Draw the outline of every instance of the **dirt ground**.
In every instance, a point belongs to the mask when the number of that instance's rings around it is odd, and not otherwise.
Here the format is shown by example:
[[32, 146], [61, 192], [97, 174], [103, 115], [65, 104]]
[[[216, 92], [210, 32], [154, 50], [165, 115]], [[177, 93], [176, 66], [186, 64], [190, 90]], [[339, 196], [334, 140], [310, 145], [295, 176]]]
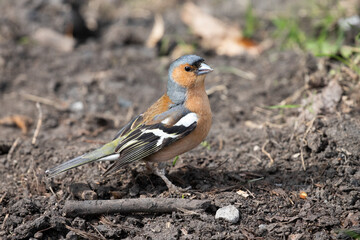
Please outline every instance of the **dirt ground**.
[[[304, 53], [277, 50], [276, 46], [255, 57], [246, 55], [235, 57], [219, 56], [197, 44], [195, 53], [203, 57], [216, 70], [207, 76], [206, 83], [213, 113], [213, 125], [204, 145], [182, 155], [173, 167], [170, 161], [166, 168], [170, 179], [178, 186], [191, 188], [183, 196], [169, 193], [164, 182], [156, 176], [147, 173], [144, 163], [135, 163], [106, 178], [101, 176], [109, 163], [90, 164], [49, 179], [44, 174], [45, 170], [78, 155], [94, 149], [112, 138], [120, 127], [137, 114], [141, 113], [165, 91], [171, 51], [160, 54], [159, 48], [148, 48], [144, 46], [152, 26], [155, 6], [143, 6], [137, 2], [110, 1], [116, 14], [101, 18], [98, 31], [87, 30], [79, 34], [75, 48], [67, 52], [37, 43], [28, 36], [41, 27], [48, 27], [61, 33], [65, 32], [71, 9], [69, 4], [61, 1], [2, 1], [0, 9], [0, 119], [18, 116], [18, 125], [27, 127], [27, 133], [10, 124], [0, 124], [0, 239], [229, 239], [350, 239], [341, 229], [360, 230], [360, 164], [359, 77], [347, 68], [329, 59], [318, 59]], [[71, 191], [79, 182], [91, 189], [97, 199], [138, 198], [145, 197], [160, 198], [167, 197], [211, 200], [211, 206], [204, 212], [174, 212], [170, 214], [118, 214], [89, 217], [66, 217], [63, 213], [64, 201], [77, 198]], [[163, 6], [161, 10], [166, 23], [166, 35], [174, 45], [179, 37], [189, 42], [198, 42], [180, 19], [178, 10], [182, 4], [169, 1], [169, 5]], [[233, 204], [240, 212], [240, 220], [236, 223], [215, 219], [216, 209]], [[210, 12], [217, 8], [217, 16], [239, 21], [238, 17], [228, 4], [219, 5], [218, 1], [211, 1], [208, 7]], [[42, 117], [41, 127], [34, 145], [32, 141], [39, 115], [36, 102], [40, 102]], [[300, 105], [295, 108], [267, 108], [282, 103]], [[258, 33], [255, 37], [262, 38], [264, 33]], [[246, 192], [248, 196], [239, 194], [239, 190]]]

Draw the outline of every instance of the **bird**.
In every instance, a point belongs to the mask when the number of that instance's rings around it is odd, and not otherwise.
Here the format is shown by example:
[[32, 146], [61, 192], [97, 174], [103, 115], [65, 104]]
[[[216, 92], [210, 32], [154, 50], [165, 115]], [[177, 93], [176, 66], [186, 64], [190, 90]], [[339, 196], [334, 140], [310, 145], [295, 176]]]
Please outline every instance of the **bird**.
[[162, 178], [170, 191], [178, 192], [179, 188], [174, 185], [166, 176], [164, 171], [157, 168], [153, 169], [150, 163], [158, 163], [167, 161], [188, 151], [194, 148], [202, 142], [206, 137], [211, 127], [212, 121], [212, 114], [208, 97], [205, 90], [205, 76], [214, 70], [206, 64], [204, 59], [196, 55], [184, 55], [171, 63], [169, 68], [167, 86], [166, 92], [153, 104], [143, 113], [136, 116], [121, 129], [116, 135], [112, 141], [93, 151], [72, 159], [46, 171], [47, 176], [52, 177], [58, 174], [79, 166], [96, 161], [113, 161], [113, 164], [107, 169], [103, 175], [105, 176], [118, 170], [125, 165], [141, 160], [145, 161], [146, 165], [157, 175]]

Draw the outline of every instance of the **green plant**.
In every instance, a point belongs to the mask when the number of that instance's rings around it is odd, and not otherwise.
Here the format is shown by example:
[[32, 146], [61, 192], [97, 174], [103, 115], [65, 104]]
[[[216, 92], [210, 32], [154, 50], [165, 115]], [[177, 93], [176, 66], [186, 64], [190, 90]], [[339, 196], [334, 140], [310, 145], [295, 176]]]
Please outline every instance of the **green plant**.
[[251, 3], [249, 3], [246, 10], [245, 15], [245, 26], [243, 31], [244, 37], [248, 38], [252, 38], [255, 32], [257, 25], [257, 19], [255, 15], [254, 14], [253, 7]]
[[302, 106], [300, 105], [293, 105], [290, 104], [286, 105], [276, 105], [266, 107], [269, 109], [287, 109], [298, 108]]
[[280, 39], [282, 47], [289, 48], [299, 47], [302, 48], [303, 44], [306, 40], [306, 34], [301, 30], [299, 25], [295, 18], [291, 18], [283, 17], [274, 18], [272, 22], [276, 28], [274, 35], [275, 37]]
[[205, 147], [206, 148], [208, 149], [206, 150], [210, 150], [211, 148], [210, 144], [208, 143], [210, 142], [204, 141], [202, 143], [201, 141], [201, 146]]
[[339, 230], [339, 232], [345, 233], [345, 234], [354, 239], [360, 239], [360, 233], [358, 231], [350, 230]]
[[173, 161], [172, 164], [173, 168], [175, 166], [177, 161], [179, 158], [179, 156], [176, 156]]
[[360, 34], [358, 34], [355, 40], [355, 46], [344, 45], [345, 37], [344, 31], [339, 27], [337, 25], [339, 18], [342, 17], [343, 11], [339, 9], [338, 0], [318, 2], [310, 0], [306, 12], [306, 17], [301, 17], [291, 13], [290, 17], [277, 17], [272, 20], [272, 22], [275, 27], [274, 36], [280, 40], [280, 44], [282, 48], [296, 48], [306, 52], [311, 52], [314, 56], [323, 57], [327, 57], [335, 59], [346, 65], [358, 74], [360, 75], [360, 69], [359, 65], [360, 59], [360, 42], [359, 44]]

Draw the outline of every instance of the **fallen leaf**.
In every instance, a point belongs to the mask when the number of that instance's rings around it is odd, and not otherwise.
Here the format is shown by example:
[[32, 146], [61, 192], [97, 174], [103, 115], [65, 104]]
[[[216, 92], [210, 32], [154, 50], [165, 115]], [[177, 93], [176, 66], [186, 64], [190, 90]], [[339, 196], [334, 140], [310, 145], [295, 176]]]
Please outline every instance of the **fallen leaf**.
[[51, 29], [47, 28], [40, 28], [32, 34], [32, 38], [41, 45], [52, 48], [58, 51], [65, 52], [71, 52], [75, 46], [75, 40], [72, 38], [61, 34]]
[[289, 236], [289, 240], [300, 240], [302, 238], [303, 234], [290, 234]]
[[26, 116], [22, 115], [14, 115], [10, 116], [7, 116], [0, 119], [0, 125], [9, 125], [14, 126], [14, 125], [21, 129], [22, 133], [25, 134], [28, 132], [28, 126], [32, 124], [32, 119]]
[[249, 193], [246, 192], [242, 190], [238, 190], [236, 193], [245, 198], [249, 197], [250, 196]]
[[306, 192], [302, 191], [299, 193], [299, 197], [302, 199], [306, 199], [308, 195], [307, 194]]
[[160, 40], [163, 37], [165, 29], [164, 24], [164, 22], [162, 17], [160, 14], [156, 14], [155, 16], [154, 25], [150, 34], [146, 42], [146, 46], [153, 49]]
[[263, 127], [263, 125], [255, 123], [255, 122], [247, 120], [246, 122], [245, 120], [245, 126], [250, 128], [257, 129], [262, 129]]
[[194, 34], [200, 37], [202, 42], [201, 43], [204, 48], [212, 49], [216, 51], [217, 54], [222, 55], [233, 56], [245, 54], [256, 55], [260, 54], [261, 50], [261, 47], [253, 41], [249, 39], [244, 38], [240, 29], [235, 26], [230, 25], [206, 13], [201, 9], [190, 1], [184, 4], [181, 14], [182, 21], [190, 27]]

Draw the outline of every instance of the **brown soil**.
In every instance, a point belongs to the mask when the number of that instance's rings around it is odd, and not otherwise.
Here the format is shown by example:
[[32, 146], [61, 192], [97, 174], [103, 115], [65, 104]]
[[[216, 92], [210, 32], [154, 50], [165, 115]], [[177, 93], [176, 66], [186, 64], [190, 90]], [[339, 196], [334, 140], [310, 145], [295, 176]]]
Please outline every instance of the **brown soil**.
[[[169, 193], [163, 181], [156, 176], [147, 173], [143, 162], [132, 164], [106, 179], [101, 176], [109, 163], [90, 164], [49, 179], [43, 174], [46, 169], [93, 149], [112, 138], [120, 127], [136, 114], [141, 113], [165, 91], [167, 69], [171, 60], [169, 56], [159, 57], [158, 50], [143, 47], [152, 25], [152, 15], [138, 16], [122, 9], [122, 15], [116, 19], [105, 19], [100, 31], [78, 45], [68, 54], [35, 43], [26, 37], [36, 28], [47, 26], [60, 32], [64, 30], [65, 17], [70, 11], [66, 4], [15, 1], [14, 5], [4, 2], [0, 12], [0, 99], [1, 103], [0, 118], [22, 114], [33, 120], [25, 135], [15, 126], [0, 125], [0, 238], [5, 239], [75, 239], [79, 238], [137, 239], [347, 239], [340, 229], [360, 229], [360, 185], [360, 143], [359, 99], [357, 82], [348, 71], [329, 61], [321, 61], [298, 53], [270, 50], [255, 58], [247, 56], [230, 58], [215, 55], [200, 48], [196, 51], [216, 70], [206, 78], [207, 87], [224, 86], [209, 96], [213, 113], [213, 125], [208, 137], [209, 147], [200, 146], [180, 157], [175, 166], [167, 165], [168, 176], [178, 186], [192, 188], [183, 196]], [[181, 211], [170, 214], [158, 214], [108, 215], [84, 218], [63, 217], [64, 200], [77, 198], [71, 194], [72, 185], [83, 182], [95, 192], [97, 199], [180, 197], [211, 200], [212, 206], [204, 212], [193, 214]], [[317, 116], [306, 120], [300, 117], [304, 109], [270, 109], [265, 106], [277, 105], [306, 85], [307, 89], [290, 104], [300, 104], [303, 97], [316, 91], [320, 92], [333, 77], [337, 79], [343, 91], [342, 98], [334, 110], [322, 109]], [[168, 9], [165, 17], [171, 41], [175, 42], [177, 33], [190, 41], [196, 41], [179, 19], [176, 10]], [[240, 210], [240, 221], [235, 224], [215, 219], [216, 209], [228, 205], [234, 205]], [[38, 117], [36, 105], [26, 94], [38, 96], [51, 101], [41, 105], [43, 120], [35, 145], [31, 144]], [[255, 78], [243, 78], [226, 68], [232, 67], [254, 74]], [[325, 82], [315, 88], [304, 81], [310, 77]], [[250, 193], [248, 197], [238, 195], [238, 189]], [[305, 200], [299, 196], [301, 190], [307, 193]], [[10, 149], [16, 139], [18, 144], [10, 154]], [[76, 108], [78, 103], [83, 103], [83, 110]], [[333, 69], [337, 70], [336, 76], [328, 73]], [[269, 155], [275, 161], [271, 166]]]

